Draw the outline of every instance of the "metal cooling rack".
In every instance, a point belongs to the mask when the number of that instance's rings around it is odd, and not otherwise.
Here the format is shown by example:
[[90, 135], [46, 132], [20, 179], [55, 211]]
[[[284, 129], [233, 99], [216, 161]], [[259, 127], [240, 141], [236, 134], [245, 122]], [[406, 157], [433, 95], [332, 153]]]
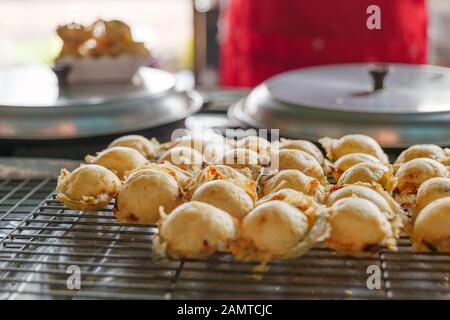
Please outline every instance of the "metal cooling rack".
[[[304, 256], [292, 261], [277, 261], [270, 264], [268, 270], [262, 274], [255, 273], [254, 268], [256, 264], [248, 262], [235, 262], [230, 255], [216, 255], [205, 261], [154, 261], [151, 251], [151, 236], [155, 230], [152, 226], [124, 226], [117, 223], [113, 216], [110, 208], [100, 212], [83, 213], [66, 209], [55, 200], [53, 193], [56, 181], [50, 179], [0, 180], [0, 299], [99, 299], [103, 298], [122, 299], [239, 299], [404, 299], [450, 299], [450, 255], [412, 255], [408, 238], [401, 238], [398, 252], [382, 252], [378, 256], [367, 258], [348, 258], [323, 248], [315, 248]], [[381, 290], [369, 290], [366, 285], [367, 275], [366, 270], [369, 265], [379, 265], [382, 274]], [[81, 290], [71, 290], [67, 288], [67, 268], [72, 265], [79, 266], [81, 273]]]

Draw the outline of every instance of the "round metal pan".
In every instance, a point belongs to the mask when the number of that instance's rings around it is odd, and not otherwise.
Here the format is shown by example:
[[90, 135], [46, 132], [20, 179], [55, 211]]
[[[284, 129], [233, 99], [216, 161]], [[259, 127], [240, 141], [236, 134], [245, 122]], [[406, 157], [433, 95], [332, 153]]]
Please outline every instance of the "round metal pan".
[[444, 146], [450, 145], [450, 69], [424, 66], [391, 65], [392, 74], [386, 80], [385, 89], [372, 92], [372, 80], [367, 73], [371, 65], [365, 64], [337, 65], [308, 68], [292, 71], [279, 75], [258, 86], [247, 96], [232, 106], [229, 111], [229, 116], [247, 125], [258, 128], [275, 128], [280, 130], [280, 135], [292, 138], [316, 140], [323, 136], [338, 137], [353, 133], [362, 133], [376, 138], [384, 148], [404, 148], [413, 144], [432, 143]]
[[[116, 135], [159, 127], [182, 120], [200, 110], [203, 103], [202, 96], [194, 91], [178, 91], [173, 76], [166, 72], [148, 68], [144, 68], [143, 72], [148, 75], [137, 85], [95, 85], [73, 86], [67, 89], [56, 87], [55, 79], [49, 74], [35, 78], [33, 82], [39, 89], [33, 88], [30, 94], [37, 99], [33, 103], [30, 98], [20, 98], [20, 92], [12, 93], [13, 90], [24, 90], [23, 94], [27, 93], [27, 87], [22, 88], [19, 84], [24, 85], [22, 78], [16, 74], [19, 83], [9, 90], [9, 98], [0, 99], [0, 138], [4, 140], [31, 140], [35, 141], [77, 139], [83, 138]], [[39, 90], [55, 91], [59, 89], [59, 94], [50, 93], [40, 94]], [[41, 79], [48, 84], [36, 84], [36, 79]]]
[[174, 92], [169, 95], [150, 101], [135, 102], [131, 105], [122, 104], [111, 105], [106, 109], [72, 113], [54, 114], [47, 112], [37, 112], [21, 115], [10, 113], [6, 114], [2, 113], [0, 119], [0, 138], [5, 139], [50, 140], [73, 139], [125, 133], [160, 126], [181, 120], [198, 111], [202, 105], [202, 100], [200, 95], [194, 91], [188, 92]]

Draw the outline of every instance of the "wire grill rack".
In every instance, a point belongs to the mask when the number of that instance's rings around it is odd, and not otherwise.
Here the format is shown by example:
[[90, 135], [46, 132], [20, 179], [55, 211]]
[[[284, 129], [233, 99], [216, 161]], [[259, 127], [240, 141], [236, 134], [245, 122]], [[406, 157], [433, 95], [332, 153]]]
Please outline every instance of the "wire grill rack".
[[[83, 213], [66, 209], [56, 201], [53, 192], [56, 181], [50, 179], [0, 180], [0, 298], [5, 299], [183, 299], [387, 299], [450, 299], [450, 255], [412, 255], [408, 238], [401, 238], [398, 252], [381, 252], [378, 256], [365, 258], [349, 258], [320, 247], [315, 248], [297, 260], [272, 262], [263, 274], [255, 273], [255, 263], [234, 261], [231, 256], [224, 254], [215, 255], [207, 260], [157, 261], [151, 256], [151, 236], [155, 231], [154, 226], [124, 226], [117, 223], [109, 207], [101, 212]], [[381, 273], [381, 288], [372, 290], [367, 287], [367, 268], [372, 265], [378, 266]], [[76, 266], [81, 272], [81, 290], [68, 290], [67, 280], [71, 274], [66, 272], [70, 266]]]

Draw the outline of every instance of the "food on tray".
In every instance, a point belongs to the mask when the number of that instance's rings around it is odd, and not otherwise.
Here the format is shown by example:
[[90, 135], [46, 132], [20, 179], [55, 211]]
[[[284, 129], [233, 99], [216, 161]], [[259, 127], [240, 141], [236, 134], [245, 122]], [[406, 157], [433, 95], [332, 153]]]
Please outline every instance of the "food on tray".
[[417, 193], [415, 210], [415, 216], [417, 216], [427, 205], [436, 200], [446, 197], [450, 197], [450, 178], [436, 177], [437, 178], [432, 178], [424, 182], [419, 188]]
[[203, 150], [203, 156], [205, 160], [208, 164], [212, 164], [218, 159], [222, 158], [224, 154], [228, 151], [232, 149], [230, 145], [226, 143], [214, 142], [210, 143], [208, 143]]
[[137, 56], [145, 58], [148, 58], [150, 55], [150, 53], [143, 42], [132, 42], [125, 48], [125, 52], [133, 56]]
[[163, 217], [159, 224], [159, 231], [153, 240], [153, 248], [160, 256], [168, 256], [174, 258], [204, 258], [218, 251], [226, 251], [229, 243], [235, 239], [237, 235], [237, 229], [234, 219], [226, 212], [209, 204], [196, 201], [192, 201], [182, 205]]
[[253, 180], [251, 174], [253, 173], [248, 169], [235, 169], [228, 166], [222, 165], [215, 166], [209, 166], [205, 168], [196, 174], [194, 178], [191, 180], [186, 188], [186, 195], [189, 200], [196, 190], [201, 186], [206, 183], [210, 181], [217, 180], [225, 180], [232, 183], [241, 188], [248, 193], [251, 198], [255, 201], [257, 200], [256, 186], [256, 182]]
[[233, 168], [242, 168], [259, 165], [259, 155], [255, 151], [248, 149], [239, 148], [237, 149], [232, 149], [225, 152], [222, 156], [217, 158], [214, 162], [214, 164], [219, 165], [225, 165], [229, 166]]
[[159, 207], [162, 207], [169, 212], [184, 202], [184, 197], [182, 189], [175, 177], [165, 170], [149, 169], [144, 169], [134, 173], [126, 180], [117, 196], [114, 211], [116, 217], [121, 223], [140, 224], [153, 224], [159, 221], [160, 218]]
[[224, 137], [215, 134], [211, 134], [204, 137], [190, 136], [184, 136], [173, 141], [167, 143], [166, 145], [168, 149], [175, 147], [188, 147], [194, 149], [199, 152], [204, 154], [206, 149], [210, 145], [221, 145], [223, 150], [231, 149], [231, 145], [229, 143]]
[[242, 237], [253, 245], [258, 252], [265, 253], [270, 257], [281, 257], [289, 254], [305, 236], [309, 228], [308, 217], [303, 211], [285, 202], [275, 200], [260, 205], [251, 212], [244, 220], [242, 224]]
[[396, 249], [396, 242], [391, 225], [386, 217], [375, 204], [368, 200], [361, 198], [344, 198], [337, 201], [331, 206], [329, 222], [331, 227], [331, 233], [325, 244], [330, 248], [347, 254], [356, 256], [370, 254], [378, 251], [383, 248], [394, 250]]
[[281, 149], [273, 152], [275, 158], [278, 158], [278, 164], [279, 170], [293, 169], [298, 170], [302, 172], [306, 175], [315, 178], [322, 184], [326, 184], [326, 179], [324, 171], [321, 165], [313, 156], [308, 153], [304, 151], [292, 149]]
[[132, 78], [140, 68], [148, 63], [150, 57], [150, 53], [143, 43], [134, 41], [132, 38], [130, 27], [123, 22], [116, 20], [107, 21], [99, 19], [89, 26], [84, 26], [77, 24], [71, 24], [58, 27], [57, 32], [63, 42], [62, 48], [58, 56], [55, 61], [55, 66], [68, 66], [67, 79], [65, 79], [68, 83], [119, 82], [130, 82]]
[[116, 55], [125, 50], [127, 44], [133, 43], [131, 31], [130, 27], [121, 21], [115, 20], [108, 21], [102, 20], [97, 20], [92, 26], [94, 36], [97, 42], [99, 47], [109, 51], [112, 55]]
[[363, 182], [371, 184], [378, 184], [382, 186], [387, 192], [392, 193], [397, 183], [396, 179], [393, 175], [392, 169], [388, 166], [380, 163], [370, 162], [363, 162], [358, 164], [357, 164], [352, 167], [344, 172], [338, 181], [338, 185], [353, 184], [359, 182]]
[[239, 149], [249, 149], [255, 152], [264, 154], [265, 153], [269, 153], [271, 149], [271, 145], [269, 141], [266, 139], [261, 137], [255, 136], [248, 136], [244, 138], [237, 141], [235, 147]]
[[292, 140], [281, 138], [279, 142], [275, 142], [274, 145], [280, 149], [292, 149], [304, 151], [312, 156], [322, 165], [324, 164], [324, 157], [322, 153], [318, 147], [312, 143], [308, 141], [304, 140]]
[[284, 170], [279, 172], [272, 176], [268, 176], [260, 178], [260, 185], [261, 195], [265, 196], [271, 193], [279, 191], [283, 189], [292, 189], [303, 193], [310, 196], [315, 196], [318, 200], [322, 200], [324, 193], [324, 189], [317, 179], [313, 178], [302, 173], [301, 171], [292, 169]]
[[79, 24], [73, 23], [57, 27], [57, 32], [58, 36], [62, 39], [63, 45], [59, 56], [67, 56], [82, 57], [79, 49], [81, 45], [92, 37], [91, 31], [87, 28]]
[[445, 151], [440, 147], [436, 145], [423, 144], [421, 145], [414, 145], [405, 150], [401, 153], [397, 159], [394, 164], [395, 170], [397, 170], [402, 164], [415, 159], [422, 158], [426, 158], [435, 160], [439, 162], [443, 161], [446, 157]]
[[185, 136], [175, 141], [167, 143], [168, 149], [175, 147], [188, 147], [193, 149], [202, 154], [204, 159], [208, 163], [213, 163], [216, 158], [222, 157], [225, 152], [231, 149], [231, 146], [226, 142], [224, 138], [220, 138], [215, 136], [206, 137], [205, 139], [189, 136]]
[[332, 161], [335, 161], [343, 156], [347, 154], [356, 153], [364, 153], [369, 154], [374, 156], [384, 163], [388, 163], [388, 157], [383, 151], [379, 144], [371, 137], [359, 134], [354, 134], [345, 136], [339, 139], [333, 139], [328, 137], [319, 139], [319, 143], [320, 142], [327, 153], [328, 158]]
[[389, 193], [384, 190], [379, 186], [375, 186], [363, 183], [356, 183], [358, 184], [347, 185], [331, 191], [327, 200], [327, 206], [331, 207], [338, 201], [345, 198], [359, 198], [368, 200], [378, 207], [378, 208], [386, 217], [391, 224], [395, 236], [398, 237], [403, 224], [407, 222], [407, 218], [405, 213], [400, 206], [392, 197]]
[[414, 252], [437, 252], [450, 253], [450, 197], [446, 197], [434, 201], [427, 205], [418, 215], [415, 221], [412, 237], [413, 249]]
[[56, 189], [58, 200], [64, 204], [68, 208], [75, 210], [89, 211], [102, 209], [107, 206], [120, 190], [121, 183], [115, 174], [106, 168], [98, 165], [84, 165], [70, 172], [62, 168]]
[[197, 170], [201, 169], [203, 162], [204, 164], [204, 159], [201, 153], [200, 153], [194, 149], [187, 147], [179, 146], [181, 147], [176, 147], [172, 148], [165, 152], [159, 159], [159, 163], [169, 162], [175, 165], [184, 170]]
[[353, 154], [348, 154], [341, 157], [331, 166], [331, 170], [334, 180], [338, 181], [344, 172], [357, 164], [364, 162], [369, 162], [380, 163], [380, 160], [373, 156], [369, 154], [361, 153], [351, 153]]
[[147, 169], [152, 169], [161, 170], [165, 171], [174, 176], [180, 185], [185, 188], [192, 178], [192, 173], [188, 171], [182, 169], [176, 166], [169, 162], [165, 162], [163, 163], [148, 163], [132, 171], [126, 176], [127, 178], [139, 171]]
[[256, 206], [274, 200], [287, 201], [290, 199], [299, 198], [303, 197], [304, 193], [301, 192], [293, 189], [281, 189], [281, 190], [268, 194], [267, 195], [262, 197], [257, 201]]
[[447, 167], [450, 171], [450, 148], [445, 148], [444, 150], [445, 154], [445, 158], [441, 161], [443, 165], [447, 166]]
[[144, 165], [148, 162], [146, 158], [139, 152], [134, 149], [128, 147], [124, 147], [116, 146], [107, 149], [99, 153], [95, 156], [88, 155], [84, 158], [87, 163], [100, 165], [105, 167], [112, 171], [122, 180], [124, 180], [127, 174], [136, 169]]
[[75, 23], [59, 26], [57, 32], [60, 37], [63, 41], [63, 47], [58, 57], [72, 56], [80, 58], [107, 56], [116, 56], [126, 53], [132, 55], [148, 57], [150, 52], [139, 42], [135, 42], [132, 38], [130, 27], [123, 22], [118, 20], [114, 20], [108, 21], [99, 19], [89, 26], [85, 26]]
[[343, 187], [332, 192], [329, 196], [327, 200], [327, 206], [331, 207], [334, 203], [341, 199], [346, 198], [360, 198], [365, 199], [370, 201], [374, 204], [379, 208], [381, 212], [386, 213], [387, 216], [391, 216], [393, 214], [393, 210], [387, 201], [378, 193], [368, 186], [360, 185], [354, 184], [356, 185], [347, 185]]
[[139, 151], [142, 155], [148, 159], [153, 159], [156, 155], [159, 149], [159, 144], [156, 139], [150, 140], [142, 136], [136, 135], [129, 135], [123, 136], [118, 138], [111, 142], [108, 148], [116, 147], [117, 146], [128, 147]]
[[448, 177], [448, 171], [446, 167], [440, 163], [435, 160], [426, 158], [417, 158], [409, 161], [401, 165], [395, 175], [398, 180], [397, 191], [401, 194], [416, 194], [421, 184], [430, 179], [436, 177]]
[[178, 146], [188, 147], [194, 149], [200, 153], [203, 153], [209, 144], [223, 144], [225, 148], [230, 147], [224, 138], [218, 137], [214, 135], [204, 137], [188, 136], [184, 136], [172, 141], [165, 144], [168, 149]]
[[194, 193], [191, 200], [210, 204], [228, 213], [232, 216], [238, 219], [242, 219], [254, 208], [254, 200], [241, 188], [232, 183], [225, 180], [216, 180], [207, 182], [199, 187]]
[[288, 199], [284, 201], [275, 200], [266, 202], [259, 205], [248, 214], [244, 219], [241, 226], [241, 232], [240, 237], [232, 251], [238, 259], [251, 260], [268, 261], [281, 258], [285, 259], [298, 257], [303, 254], [318, 242], [324, 240], [328, 235], [329, 229], [324, 208], [320, 206], [310, 197], [304, 195], [300, 198]]
[[[329, 248], [354, 256], [372, 254], [383, 248], [394, 250], [401, 231], [408, 235], [413, 234], [414, 251], [450, 252], [450, 179], [446, 161], [450, 161], [450, 151], [431, 145], [416, 145], [402, 153], [396, 164], [398, 169], [395, 175], [383, 151], [373, 139], [360, 135], [351, 135], [338, 139], [321, 139], [331, 159], [325, 159], [318, 148], [308, 141], [282, 139], [271, 144], [265, 139], [252, 136], [236, 141], [218, 138], [206, 139], [188, 136], [162, 144], [141, 136], [131, 135], [114, 140], [108, 148], [94, 156], [86, 156], [87, 164], [71, 172], [63, 169], [57, 185], [58, 199], [69, 208], [84, 211], [101, 209], [114, 202], [113, 212], [119, 222], [130, 224], [157, 224], [160, 232], [155, 236], [154, 248], [162, 255], [174, 258], [203, 258], [217, 251], [230, 251], [237, 259], [266, 261], [299, 257], [318, 242], [324, 241]], [[270, 156], [271, 166], [278, 157], [278, 167], [266, 167], [260, 161]], [[337, 183], [331, 177], [328, 182], [324, 169], [328, 165]], [[206, 155], [209, 147], [212, 151], [209, 158], [220, 164], [211, 164]]]

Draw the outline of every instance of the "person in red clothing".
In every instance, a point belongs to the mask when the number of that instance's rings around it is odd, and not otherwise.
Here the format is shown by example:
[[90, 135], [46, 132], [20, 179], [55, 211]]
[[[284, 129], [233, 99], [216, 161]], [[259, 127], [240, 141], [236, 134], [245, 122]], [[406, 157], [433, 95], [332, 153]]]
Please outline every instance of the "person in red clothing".
[[[312, 1], [300, 0], [229, 0], [221, 18], [221, 41], [220, 54], [221, 84], [228, 86], [237, 86], [252, 87], [280, 72], [308, 66], [337, 63], [364, 62], [390, 62], [424, 64], [427, 60], [427, 27], [428, 19], [425, 0], [316, 0]], [[379, 25], [373, 27], [374, 18]], [[377, 12], [371, 11], [375, 4]]]

